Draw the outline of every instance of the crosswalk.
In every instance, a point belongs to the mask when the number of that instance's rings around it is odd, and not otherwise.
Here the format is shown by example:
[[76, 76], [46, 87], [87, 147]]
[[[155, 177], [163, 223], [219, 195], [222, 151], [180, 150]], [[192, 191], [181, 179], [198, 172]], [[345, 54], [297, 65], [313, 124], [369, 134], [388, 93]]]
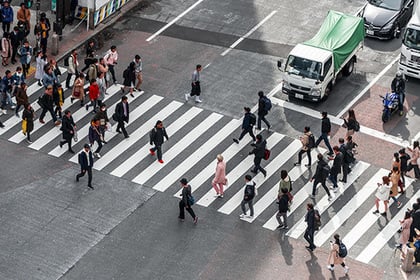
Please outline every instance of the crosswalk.
[[[127, 127], [130, 137], [126, 139], [115, 132], [116, 124], [112, 121], [113, 127], [105, 136], [107, 143], [101, 151], [102, 157], [95, 161], [94, 169], [141, 184], [162, 192], [169, 192], [179, 199], [180, 193], [179, 179], [183, 177], [187, 177], [193, 189], [197, 205], [214, 209], [220, 214], [239, 216], [244, 189], [244, 176], [253, 165], [253, 156], [249, 156], [251, 139], [247, 136], [238, 144], [232, 142], [232, 138], [239, 136], [242, 120], [233, 119], [186, 103], [166, 99], [159, 95], [144, 93], [135, 93], [134, 97], [128, 96], [130, 105], [130, 120]], [[375, 167], [366, 162], [358, 161], [353, 167], [346, 183], [339, 183], [339, 188], [330, 202], [322, 187], [319, 191], [314, 202], [316, 209], [320, 212], [323, 224], [320, 230], [316, 232], [315, 241], [316, 246], [326, 246], [336, 232], [340, 233], [349, 251], [349, 255], [368, 264], [384, 248], [390, 248], [390, 241], [397, 241], [395, 235], [399, 227], [399, 220], [403, 217], [405, 209], [420, 195], [420, 190], [411, 199], [401, 196], [401, 201], [407, 206], [397, 210], [390, 201], [390, 208], [393, 208], [392, 219], [384, 226], [378, 225], [378, 221], [385, 218], [372, 213], [376, 183], [381, 181], [381, 177], [388, 174], [387, 170]], [[252, 177], [258, 189], [258, 194], [254, 201], [254, 216], [243, 221], [275, 232], [278, 225], [276, 218], [277, 206], [276, 202], [280, 170], [287, 169], [293, 181], [294, 200], [288, 213], [290, 223], [286, 235], [292, 238], [302, 238], [306, 225], [304, 218], [306, 211], [306, 204], [314, 200], [309, 198], [312, 188], [311, 178], [316, 166], [315, 159], [310, 168], [303, 166], [293, 166], [301, 146], [300, 141], [279, 133], [264, 130], [260, 133], [267, 139], [268, 146], [272, 151], [269, 161], [263, 161], [263, 166], [267, 171], [266, 178], [260, 173]], [[33, 142], [27, 147], [77, 164], [78, 159], [77, 154], [69, 154], [66, 147], [60, 148], [58, 144], [61, 137], [61, 130], [49, 123], [50, 118], [47, 114], [43, 125], [36, 121], [32, 134]], [[87, 140], [89, 123], [93, 115], [78, 103], [72, 104], [68, 96], [64, 102], [64, 109], [70, 109], [77, 126], [79, 141], [71, 144], [76, 151], [80, 151]], [[149, 132], [158, 120], [162, 120], [170, 139], [163, 144], [163, 164], [158, 163], [155, 157], [150, 156]], [[225, 188], [225, 195], [223, 199], [217, 198], [211, 184], [216, 165], [216, 157], [219, 153], [223, 155], [227, 165], [228, 184]], [[13, 114], [4, 121], [6, 127], [0, 131], [0, 136], [18, 144], [24, 140], [24, 136], [20, 130], [20, 119]], [[111, 116], [122, 96], [119, 85], [112, 85], [107, 91], [105, 102], [108, 107], [108, 115]], [[37, 84], [29, 86], [28, 94], [39, 117], [40, 109], [36, 101], [42, 90]], [[318, 152], [325, 154], [325, 150], [321, 148], [311, 152], [313, 160]], [[407, 188], [411, 187], [414, 180], [407, 178]], [[362, 241], [366, 245], [366, 238], [370, 238], [367, 246], [356, 246]], [[69, 95], [70, 90], [66, 90], [65, 95]]]

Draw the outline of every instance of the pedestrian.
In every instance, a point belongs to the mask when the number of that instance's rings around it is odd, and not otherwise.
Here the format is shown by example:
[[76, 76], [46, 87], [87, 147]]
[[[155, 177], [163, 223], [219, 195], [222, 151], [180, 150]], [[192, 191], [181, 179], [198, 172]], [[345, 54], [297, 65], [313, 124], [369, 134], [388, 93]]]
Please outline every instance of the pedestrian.
[[88, 136], [90, 144], [90, 145], [92, 148], [95, 142], [99, 145], [93, 154], [94, 156], [98, 158], [102, 157], [99, 154], [101, 150], [103, 145], [102, 144], [104, 140], [102, 133], [100, 131], [100, 121], [99, 119], [95, 119], [91, 121], [91, 124], [89, 128]]
[[281, 176], [280, 177], [278, 195], [277, 199], [279, 200], [283, 193], [282, 194], [282, 189], [286, 189], [287, 190], [288, 200], [289, 204], [291, 204], [293, 199], [293, 195], [291, 194], [292, 188], [292, 182], [290, 177], [288, 174], [287, 170], [281, 170], [280, 174]]
[[38, 51], [36, 58], [36, 66], [35, 79], [38, 80], [38, 86], [42, 86], [42, 84], [41, 82], [43, 78], [45, 73], [44, 70], [45, 67], [48, 63], [47, 56], [42, 53], [42, 51]]
[[33, 109], [29, 102], [24, 104], [24, 109], [22, 115], [22, 120], [26, 121], [26, 132], [25, 130], [26, 136], [26, 141], [29, 143], [27, 144], [32, 144], [30, 134], [33, 130], [34, 126], [34, 122], [35, 114]]
[[31, 14], [30, 10], [26, 5], [24, 2], [22, 2], [18, 11], [17, 12], [17, 20], [23, 23], [25, 27], [26, 33], [25, 31], [25, 36], [27, 36], [30, 32], [31, 28], [30, 27], [30, 22]]
[[287, 220], [287, 212], [289, 209], [289, 199], [288, 192], [287, 188], [282, 188], [281, 191], [281, 195], [278, 200], [278, 204], [279, 210], [276, 216], [276, 218], [279, 224], [278, 229], [288, 229]]
[[405, 177], [408, 167], [408, 162], [410, 158], [410, 156], [406, 153], [405, 148], [403, 148], [399, 150], [400, 165], [402, 185], [402, 188], [405, 188]]
[[2, 22], [2, 26], [3, 32], [10, 32], [10, 24], [13, 22], [14, 18], [14, 13], [12, 7], [10, 7], [10, 5], [9, 1], [4, 1], [3, 3], [3, 7], [1, 8]]
[[68, 152], [72, 153], [72, 154], [76, 153], [72, 150], [72, 140], [74, 136], [76, 128], [76, 126], [72, 117], [71, 114], [70, 110], [65, 110], [64, 115], [62, 119], [62, 124], [61, 128], [63, 140], [59, 142], [59, 145], [61, 149], [63, 145], [67, 143], [68, 145]]
[[404, 193], [403, 183], [401, 177], [403, 176], [401, 170], [401, 164], [399, 154], [400, 153], [396, 152], [393, 155], [393, 161], [391, 169], [391, 174], [394, 167], [397, 167], [400, 177], [399, 181], [398, 182], [398, 186], [400, 189], [399, 193]]
[[46, 54], [47, 49], [47, 45], [49, 36], [50, 25], [49, 24], [44, 17], [41, 17], [39, 22], [40, 40], [40, 47], [43, 54]]
[[107, 87], [106, 88], [106, 83], [105, 76], [103, 72], [98, 72], [98, 77], [96, 78], [96, 82], [98, 86], [99, 90], [99, 95], [97, 99], [98, 105], [100, 107], [101, 107], [105, 98]]
[[167, 141], [168, 140], [168, 136], [161, 120], [157, 120], [155, 127], [151, 130], [150, 135], [150, 145], [155, 145], [154, 147], [149, 150], [150, 154], [154, 157], [156, 150], [157, 152], [158, 163], [165, 163], [162, 159], [162, 144], [164, 143], [164, 139], [165, 137]]
[[94, 188], [92, 185], [92, 176], [93, 178], [92, 171], [94, 160], [90, 148], [89, 144], [85, 144], [84, 147], [83, 151], [79, 154], [78, 159], [79, 157], [79, 163], [81, 167], [81, 171], [80, 173], [76, 175], [76, 181], [79, 182], [80, 178], [84, 176], [87, 171], [88, 175], [88, 187], [93, 190]]
[[22, 83], [25, 83], [25, 80], [23, 76], [22, 68], [19, 65], [16, 69], [15, 73], [12, 76], [13, 83], [15, 87], [14, 93], [15, 92], [17, 91], [17, 87], [20, 87]]
[[216, 158], [217, 158], [217, 162], [215, 175], [212, 181], [212, 185], [214, 189], [216, 192], [216, 196], [219, 198], [223, 198], [224, 194], [224, 185], [227, 185], [226, 170], [226, 164], [222, 155], [218, 154]]
[[413, 146], [413, 148], [407, 147], [408, 150], [412, 153], [410, 161], [408, 166], [406, 172], [408, 172], [412, 169], [414, 169], [414, 174], [416, 179], [420, 179], [420, 172], [418, 164], [418, 159], [420, 155], [419, 141], [414, 141]]
[[98, 75], [98, 62], [97, 58], [92, 58], [91, 60], [91, 64], [89, 65], [88, 70], [86, 74], [87, 78], [89, 81], [93, 79], [97, 79]]
[[302, 159], [302, 155], [306, 153], [307, 154], [308, 162], [305, 166], [309, 168], [310, 166], [311, 168], [311, 151], [313, 147], [311, 146], [315, 143], [313, 134], [312, 133], [309, 126], [305, 126], [307, 127], [304, 127], [304, 133], [299, 138], [301, 142], [302, 146], [302, 147], [298, 154], [298, 162], [294, 163], [295, 166], [299, 166], [301, 163]]
[[347, 129], [346, 135], [346, 139], [349, 135], [353, 135], [355, 131], [357, 131], [358, 130], [357, 125], [358, 127], [358, 123], [356, 119], [355, 113], [353, 109], [349, 109], [348, 114], [347, 121], [346, 119], [342, 119], [344, 120], [344, 125]]
[[66, 88], [70, 88], [70, 84], [71, 78], [74, 74], [77, 79], [77, 76], [79, 76], [78, 65], [79, 65], [78, 58], [78, 54], [76, 49], [73, 49], [71, 55], [67, 58], [68, 64], [67, 69]]
[[402, 255], [405, 256], [404, 252], [406, 251], [407, 245], [409, 243], [410, 229], [413, 219], [412, 219], [410, 211], [406, 211], [403, 219], [399, 221], [400, 223], [400, 238], [399, 243], [395, 244], [397, 248], [401, 249]]
[[12, 100], [13, 84], [14, 83], [10, 69], [5, 71], [5, 76], [2, 78], [0, 87], [2, 91], [2, 109], [8, 108], [7, 107], [8, 104], [12, 110], [15, 109], [16, 105]]
[[251, 114], [251, 109], [248, 107], [244, 107], [244, 115], [242, 123], [242, 130], [239, 138], [234, 138], [233, 141], [238, 144], [239, 144], [239, 141], [248, 133], [252, 138], [254, 143], [256, 140], [255, 136], [253, 132], [253, 128], [256, 122], [256, 117], [252, 112]]
[[345, 265], [345, 261], [344, 257], [340, 257], [339, 253], [340, 249], [340, 246], [342, 246], [342, 242], [340, 241], [340, 237], [337, 233], [334, 236], [334, 241], [330, 241], [330, 251], [329, 255], [328, 260], [329, 265], [327, 267], [330, 271], [334, 272], [334, 266], [335, 264], [339, 264], [344, 268], [344, 272], [347, 276], [349, 269], [349, 267]]
[[16, 57], [17, 51], [23, 39], [19, 32], [19, 30], [17, 26], [16, 25], [13, 29], [13, 30], [10, 35], [11, 45], [12, 49], [12, 53], [11, 60], [12, 64], [14, 64], [17, 62]]
[[191, 187], [188, 183], [187, 179], [183, 177], [180, 181], [182, 187], [181, 200], [179, 203], [179, 211], [180, 209], [179, 216], [178, 215], [179, 220], [183, 222], [185, 218], [185, 209], [186, 209], [188, 213], [192, 216], [194, 224], [197, 224], [198, 220], [198, 218], [194, 212], [192, 208], [192, 200]]
[[386, 213], [388, 209], [389, 197], [391, 188], [390, 184], [390, 180], [388, 176], [383, 176], [382, 179], [382, 183], [377, 183], [378, 187], [375, 196], [375, 204], [376, 210], [372, 213], [374, 214], [378, 214], [379, 212], [379, 202], [382, 201], [384, 202], [385, 210], [381, 215], [386, 216]]
[[[352, 155], [348, 147], [345, 143], [345, 141], [343, 138], [339, 138], [339, 149], [342, 155], [342, 165], [341, 163], [342, 171], [342, 178], [338, 181], [345, 183], [347, 183], [347, 177], [350, 171], [350, 164], [352, 161]], [[353, 136], [349, 136], [347, 137], [351, 137]]]
[[254, 154], [254, 166], [250, 171], [256, 174], [259, 170], [263, 173], [264, 177], [266, 177], [267, 173], [265, 169], [261, 167], [261, 162], [264, 157], [265, 157], [266, 143], [267, 145], [266, 139], [265, 141], [260, 133], [256, 137], [256, 142], [253, 150], [249, 152], [249, 155]]
[[[350, 135], [346, 137], [346, 141], [345, 148], [349, 157], [348, 159], [349, 163], [349, 167], [352, 163], [353, 165], [356, 161], [355, 154], [357, 154], [356, 148], [358, 147], [358, 144], [353, 141], [352, 136], [353, 135]], [[351, 171], [350, 169], [348, 173], [352, 172]]]
[[330, 172], [329, 179], [333, 184], [334, 185], [330, 188], [332, 189], [334, 193], [336, 193], [338, 189], [337, 178], [341, 171], [343, 163], [343, 155], [340, 151], [339, 147], [334, 145], [333, 149], [335, 156], [328, 159], [333, 160], [333, 164]]
[[19, 116], [18, 112], [21, 106], [23, 106], [25, 110], [25, 105], [29, 103], [29, 99], [26, 91], [27, 89], [26, 83], [23, 82], [17, 89], [16, 94], [16, 100], [17, 104], [16, 106], [15, 113], [16, 117], [20, 117]]
[[98, 70], [99, 74], [100, 72], [104, 73], [105, 83], [106, 81], [106, 87], [108, 87], [109, 81], [109, 75], [108, 70], [109, 70], [108, 66], [105, 61], [103, 57], [102, 56], [99, 60], [98, 66]]
[[398, 168], [398, 166], [394, 166], [391, 172], [390, 177], [391, 185], [390, 196], [393, 201], [398, 205], [397, 207], [398, 209], [402, 207], [402, 203], [401, 202], [397, 200], [396, 196], [398, 195], [398, 188], [400, 180], [400, 172]]
[[75, 99], [79, 99], [81, 102], [80, 106], [83, 107], [84, 103], [84, 98], [85, 94], [84, 89], [85, 80], [84, 77], [85, 77], [83, 73], [81, 72], [75, 80], [75, 81], [73, 85], [71, 97], [71, 102], [72, 104]]
[[[254, 213], [253, 204], [253, 200], [256, 194], [256, 183], [252, 181], [252, 179], [251, 175], [247, 174], [246, 176], [245, 174], [245, 181], [244, 196], [241, 205], [242, 214], [240, 216], [241, 219], [246, 218], [251, 218], [252, 220]], [[250, 211], [250, 216], [246, 215], [246, 210], [245, 206], [247, 203]]]
[[59, 83], [60, 77], [62, 74], [58, 66], [57, 67], [57, 63], [55, 59], [50, 59], [49, 64], [49, 66], [52, 71], [57, 79], [57, 83], [58, 81]]
[[52, 86], [56, 88], [57, 84], [59, 84], [59, 80], [55, 74], [51, 65], [47, 64], [44, 68], [44, 74], [42, 78], [42, 82], [41, 86], [43, 84], [46, 89], [48, 86]]
[[54, 114], [59, 118], [61, 119], [62, 117], [62, 107], [64, 103], [64, 92], [61, 84], [58, 84], [54, 90], [53, 91], [53, 98], [55, 106]]
[[124, 70], [123, 75], [123, 85], [121, 88], [122, 93], [125, 94], [125, 90], [128, 86], [129, 89], [129, 92], [131, 97], [134, 97], [133, 92], [136, 79], [135, 67], [135, 63], [134, 62], [130, 62], [129, 66]]
[[185, 99], [187, 103], [188, 101], [190, 96], [195, 96], [195, 101], [196, 103], [200, 103], [202, 102], [200, 99], [201, 90], [200, 81], [200, 73], [202, 69], [202, 66], [199, 64], [197, 64], [195, 69], [192, 75], [191, 86], [191, 90], [190, 94], [185, 94]]
[[25, 39], [23, 43], [23, 45], [20, 49], [20, 61], [22, 65], [24, 79], [28, 73], [30, 67], [30, 63], [32, 58], [33, 53], [33, 49], [29, 44], [28, 40]]
[[96, 113], [97, 101], [97, 100], [99, 96], [99, 87], [96, 81], [96, 79], [92, 79], [91, 81], [90, 79], [89, 94], [90, 104], [86, 104], [86, 110], [88, 111], [90, 106], [94, 107], [93, 108], [93, 113]]
[[333, 151], [329, 142], [329, 140], [328, 138], [330, 134], [331, 130], [331, 124], [329, 118], [326, 116], [329, 115], [325, 111], [321, 113], [322, 117], [321, 124], [321, 134], [315, 143], [315, 146], [318, 147], [318, 146], [322, 140], [323, 140], [329, 151], [328, 155], [332, 156], [333, 155]]
[[259, 98], [258, 103], [258, 112], [257, 129], [260, 130], [261, 130], [261, 121], [263, 121], [267, 126], [268, 131], [269, 131], [271, 126], [269, 122], [267, 121], [265, 117], [271, 109], [271, 100], [266, 96], [265, 96], [263, 91], [259, 91], [258, 94]]
[[85, 66], [81, 69], [81, 72], [83, 72], [87, 69], [88, 69], [91, 64], [94, 63], [95, 53], [95, 43], [93, 40], [89, 40], [86, 46], [86, 56], [84, 62]]
[[415, 229], [419, 229], [420, 227], [420, 205], [417, 198], [417, 202], [412, 205], [411, 215], [412, 219], [412, 223], [410, 227], [410, 233], [409, 242], [413, 242], [413, 238], [417, 237], [416, 236], [416, 232]]
[[317, 157], [318, 161], [315, 174], [313, 176], [310, 180], [311, 183], [313, 180], [313, 185], [311, 198], [315, 198], [316, 190], [317, 185], [320, 183], [326, 192], [328, 196], [328, 200], [330, 201], [332, 200], [332, 196], [330, 194], [329, 190], [326, 185], [326, 179], [328, 176], [330, 172], [330, 168], [327, 163], [324, 159], [322, 154], [318, 153]]
[[1, 40], [1, 47], [2, 64], [3, 66], [7, 66], [9, 63], [9, 58], [11, 57], [12, 53], [12, 47], [10, 37], [10, 33], [5, 32]]
[[[109, 72], [112, 76], [113, 82], [114, 84], [117, 83], [117, 79], [116, 81], [114, 66], [117, 64], [118, 56], [117, 48], [114, 44], [108, 51], [104, 57], [104, 59], [108, 67], [108, 70]], [[107, 79], [108, 81], [111, 79]]]
[[314, 205], [311, 203], [307, 203], [307, 212], [305, 216], [305, 221], [307, 225], [304, 235], [304, 239], [309, 243], [309, 246], [304, 247], [310, 251], [314, 251], [316, 247], [314, 243], [315, 222], [315, 214]]
[[105, 140], [105, 131], [109, 129], [110, 129], [109, 119], [107, 115], [107, 108], [105, 103], [100, 104], [100, 108], [94, 117], [94, 119], [99, 120], [100, 125], [99, 126], [99, 131], [102, 135], [103, 139], [102, 141], [104, 144], [108, 144], [107, 143]]
[[140, 55], [137, 54], [134, 59], [133, 61], [135, 64], [135, 71], [137, 82], [135, 89], [135, 90], [140, 91], [142, 91], [140, 87], [141, 87], [143, 79], [142, 74], [142, 61]]
[[125, 123], [123, 122], [128, 123], [129, 119], [129, 108], [128, 99], [126, 95], [121, 98], [121, 102], [120, 102], [116, 105], [115, 112], [113, 116], [113, 119], [118, 122], [117, 129], [115, 130], [119, 133], [123, 133], [125, 138], [128, 138], [129, 136], [125, 128]]

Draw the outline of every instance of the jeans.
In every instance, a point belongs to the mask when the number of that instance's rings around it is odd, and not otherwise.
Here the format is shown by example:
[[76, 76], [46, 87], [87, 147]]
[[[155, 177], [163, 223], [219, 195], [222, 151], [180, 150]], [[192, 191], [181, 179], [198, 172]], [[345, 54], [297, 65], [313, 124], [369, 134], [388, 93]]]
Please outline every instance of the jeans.
[[400, 93], [399, 94], [399, 104], [398, 108], [399, 106], [399, 111], [403, 111], [403, 106], [405, 98], [405, 94], [406, 93], [402, 92]]
[[245, 205], [248, 204], [250, 211], [250, 216], [252, 217], [254, 214], [253, 203], [253, 199], [247, 201], [246, 200], [242, 200], [241, 204], [241, 208], [244, 215], [246, 215], [246, 210]]
[[161, 160], [162, 158], [162, 146], [160, 145], [154, 145], [156, 146], [150, 149], [153, 150], [154, 153], [156, 151], [157, 152], [157, 156], [158, 160]]
[[12, 106], [14, 106], [15, 105], [12, 100], [10, 92], [7, 92], [7, 91], [3, 93], [4, 95], [2, 100], [2, 104], [3, 108], [6, 108], [7, 105]]
[[299, 151], [298, 156], [298, 162], [300, 165], [302, 158], [302, 156], [305, 152], [307, 154], [308, 160], [308, 165], [311, 165], [311, 151], [310, 149], [306, 150], [303, 150], [303, 149]]
[[[276, 218], [280, 226], [288, 227], [287, 226], [287, 213], [285, 212], [278, 212], [276, 216]], [[281, 221], [281, 217], [283, 218], [283, 222]]]
[[250, 126], [249, 128], [243, 129], [242, 130], [242, 131], [239, 138], [238, 139], [239, 141], [242, 140], [243, 136], [244, 137], [248, 132], [249, 134], [252, 138], [255, 143], [256, 140], [255, 135], [253, 133], [253, 128]]
[[312, 195], [314, 195], [315, 197], [316, 192], [316, 188], [319, 183], [323, 184], [322, 185], [322, 186], [330, 198], [330, 194], [329, 190], [326, 185], [325, 179], [321, 180], [322, 181], [315, 179], [313, 186]]
[[80, 172], [76, 177], [77, 177], [77, 180], [79, 180], [79, 178], [84, 176], [87, 171], [88, 175], [88, 186], [91, 186], [92, 180], [92, 167], [88, 167], [87, 170], [81, 170], [81, 174]]
[[318, 146], [323, 139], [325, 143], [325, 145], [326, 145], [328, 149], [331, 154], [333, 153], [333, 151], [329, 142], [328, 137], [328, 133], [321, 133], [320, 137], [317, 140], [315, 144], [315, 146]]
[[102, 141], [100, 140], [96, 140], [96, 141], [98, 145], [97, 149], [93, 152], [95, 153], [99, 153], [101, 150], [103, 146]]
[[333, 187], [336, 188], [338, 188], [337, 179], [338, 173], [334, 172], [335, 173], [331, 172], [329, 178], [329, 180], [333, 183]]
[[185, 210], [184, 212], [185, 208], [187, 211], [192, 217], [194, 220], [196, 217], [196, 216], [191, 206], [190, 205], [187, 209], [183, 199], [179, 203], [179, 209], [180, 211], [179, 215], [179, 219], [185, 219]]
[[314, 244], [314, 230], [310, 228], [307, 228], [305, 231], [304, 235], [304, 239], [309, 243], [309, 248], [313, 250], [316, 246]]
[[257, 124], [257, 128], [260, 129], [261, 129], [261, 121], [262, 121], [267, 125], [268, 129], [271, 127], [270, 123], [267, 121], [265, 117], [267, 115], [258, 115]]

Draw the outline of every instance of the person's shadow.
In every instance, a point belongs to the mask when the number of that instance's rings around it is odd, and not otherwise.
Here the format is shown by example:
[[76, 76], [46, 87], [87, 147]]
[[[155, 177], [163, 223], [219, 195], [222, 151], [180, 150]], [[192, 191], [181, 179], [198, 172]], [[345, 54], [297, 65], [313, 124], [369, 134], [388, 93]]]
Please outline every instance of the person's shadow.
[[279, 239], [278, 239], [285, 262], [288, 266], [291, 266], [293, 263], [293, 248], [289, 241], [289, 239], [286, 235], [286, 231], [282, 231], [279, 235]]
[[325, 279], [325, 277], [323, 276], [321, 267], [318, 262], [318, 260], [316, 256], [313, 252], [310, 252], [311, 258], [311, 259], [306, 261], [305, 263], [307, 267], [309, 274], [309, 280], [318, 280]]

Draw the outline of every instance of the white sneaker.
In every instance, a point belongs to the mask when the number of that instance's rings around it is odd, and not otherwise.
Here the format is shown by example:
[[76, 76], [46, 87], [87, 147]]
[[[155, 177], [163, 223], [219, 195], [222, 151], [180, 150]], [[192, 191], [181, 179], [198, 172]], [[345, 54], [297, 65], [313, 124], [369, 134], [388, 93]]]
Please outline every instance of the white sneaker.
[[189, 98], [189, 94], [185, 94], [185, 101], [188, 102]]
[[334, 271], [334, 267], [333, 267], [330, 265], [328, 265], [327, 268], [328, 269], [331, 271]]
[[330, 195], [328, 198], [328, 201], [332, 201], [333, 199], [332, 195], [331, 197]]
[[333, 188], [333, 192], [336, 193], [337, 193], [338, 189], [339, 188]]
[[345, 266], [344, 270], [345, 274], [348, 274], [349, 270], [349, 267], [347, 266]]
[[27, 139], [26, 138], [26, 142], [29, 144], [32, 144], [33, 142]]
[[202, 102], [199, 98], [199, 96], [196, 96], [195, 101], [197, 103], [201, 103]]
[[242, 219], [246, 217], [246, 215], [245, 214], [241, 214], [238, 216]]
[[17, 106], [13, 105], [12, 104], [11, 109], [15, 109], [16, 107]]
[[94, 156], [98, 158], [101, 158], [101, 155], [98, 153], [94, 153]]

